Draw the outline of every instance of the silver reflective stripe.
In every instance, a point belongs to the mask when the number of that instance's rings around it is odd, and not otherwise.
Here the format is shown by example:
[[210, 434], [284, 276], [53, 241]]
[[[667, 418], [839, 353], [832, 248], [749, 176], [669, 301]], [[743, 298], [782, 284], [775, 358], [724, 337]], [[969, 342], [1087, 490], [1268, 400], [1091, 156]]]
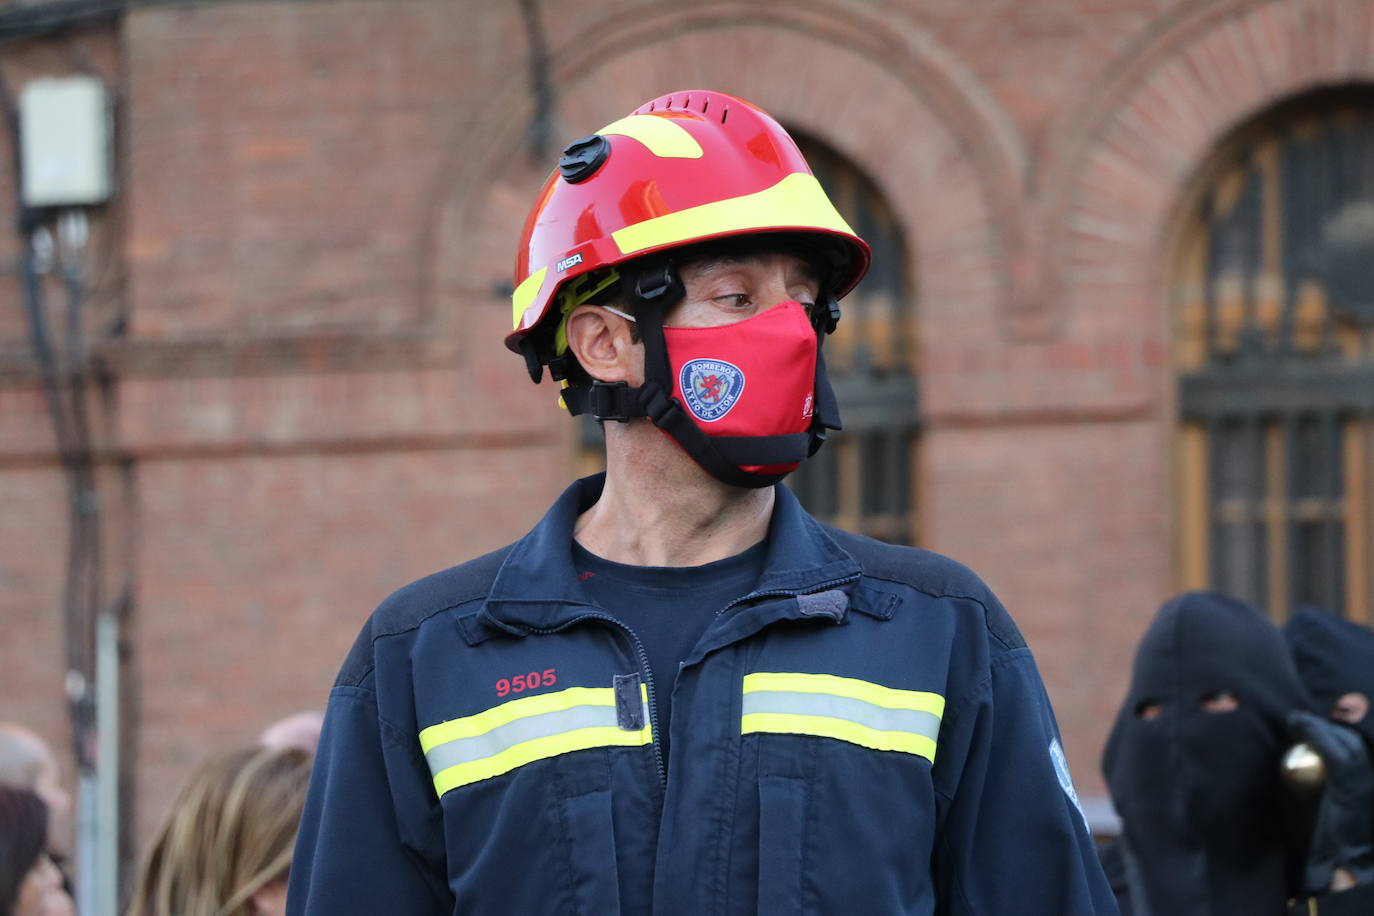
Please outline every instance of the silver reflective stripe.
[[436, 776], [445, 769], [459, 764], [490, 757], [524, 742], [553, 736], [585, 728], [618, 727], [616, 710], [614, 706], [596, 705], [583, 705], [520, 718], [477, 736], [456, 739], [433, 747], [425, 755], [432, 773]]
[[758, 690], [744, 694], [742, 714], [784, 714], [828, 717], [856, 723], [872, 729], [888, 732], [904, 732], [923, 736], [933, 741], [938, 738], [941, 718], [931, 713], [915, 710], [886, 708], [859, 699], [816, 693]]

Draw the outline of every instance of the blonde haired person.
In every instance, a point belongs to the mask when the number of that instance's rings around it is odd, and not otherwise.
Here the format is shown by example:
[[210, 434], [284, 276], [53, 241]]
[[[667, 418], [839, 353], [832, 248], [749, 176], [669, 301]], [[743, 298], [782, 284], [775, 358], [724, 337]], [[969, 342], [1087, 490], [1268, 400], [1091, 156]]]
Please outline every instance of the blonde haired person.
[[150, 852], [128, 911], [131, 916], [277, 916], [285, 911], [286, 881], [310, 772], [310, 755], [299, 748], [253, 748], [231, 751], [208, 759], [194, 772], [178, 794]]

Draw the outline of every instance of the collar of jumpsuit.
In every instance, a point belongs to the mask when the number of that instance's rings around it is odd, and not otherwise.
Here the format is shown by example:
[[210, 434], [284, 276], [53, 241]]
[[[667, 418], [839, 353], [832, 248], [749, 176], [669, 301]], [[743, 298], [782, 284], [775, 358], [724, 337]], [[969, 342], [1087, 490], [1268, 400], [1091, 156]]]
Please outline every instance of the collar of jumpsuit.
[[[1118, 715], [1104, 753], [1103, 768], [1114, 804], [1122, 817], [1125, 846], [1139, 880], [1132, 889], [1133, 901], [1142, 898], [1152, 916], [1185, 913], [1201, 916], [1281, 914], [1302, 852], [1286, 826], [1279, 762], [1287, 742], [1285, 722], [1288, 712], [1310, 707], [1280, 632], [1253, 608], [1225, 595], [1190, 591], [1163, 605], [1138, 647], [1129, 693]], [[1239, 700], [1234, 706], [1204, 702], [1226, 692]]]
[[[468, 641], [480, 641], [487, 626], [516, 636], [558, 628], [596, 610], [579, 579], [573, 562], [571, 532], [577, 517], [599, 499], [605, 480], [604, 475], [596, 475], [572, 484], [552, 507], [541, 524], [515, 545], [498, 573]], [[777, 485], [765, 571], [751, 595], [786, 594], [811, 590], [827, 583], [844, 583], [856, 580], [862, 570], [856, 560], [833, 541], [818, 524], [807, 515], [787, 488]], [[841, 604], [835, 608], [836, 622], [841, 622], [848, 609]], [[796, 616], [814, 616], [814, 608], [796, 608]], [[749, 626], [748, 621], [732, 617], [732, 626]], [[698, 655], [710, 650], [708, 642], [698, 645]]]

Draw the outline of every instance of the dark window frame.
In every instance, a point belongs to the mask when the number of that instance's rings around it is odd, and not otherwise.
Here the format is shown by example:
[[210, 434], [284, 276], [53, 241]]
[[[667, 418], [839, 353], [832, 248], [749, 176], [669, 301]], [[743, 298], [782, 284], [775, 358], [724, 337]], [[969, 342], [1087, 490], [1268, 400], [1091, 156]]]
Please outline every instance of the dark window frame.
[[1374, 474], [1374, 276], [1359, 280], [1358, 266], [1374, 262], [1374, 157], [1374, 88], [1356, 87], [1308, 95], [1280, 106], [1238, 131], [1216, 156], [1183, 237], [1176, 333], [1181, 444], [1181, 564], [1185, 586], [1204, 585], [1232, 592], [1281, 619], [1298, 604], [1312, 604], [1367, 621], [1374, 606], [1374, 512], [1370, 485]]

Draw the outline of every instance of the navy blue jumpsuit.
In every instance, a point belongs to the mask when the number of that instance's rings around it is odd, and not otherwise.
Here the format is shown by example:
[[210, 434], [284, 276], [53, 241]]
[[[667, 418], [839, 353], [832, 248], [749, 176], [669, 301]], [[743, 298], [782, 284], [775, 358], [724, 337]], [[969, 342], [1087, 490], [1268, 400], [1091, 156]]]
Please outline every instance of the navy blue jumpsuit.
[[[587, 598], [570, 559], [573, 522], [600, 495], [600, 477], [571, 486], [530, 534], [509, 547], [407, 586], [386, 600], [364, 627], [333, 688], [290, 876], [289, 913], [628, 914], [1077, 914], [1117, 912], [1069, 780], [1049, 700], [1022, 636], [991, 592], [965, 567], [927, 551], [884, 544], [820, 525], [779, 485], [765, 570], [755, 590], [720, 608], [671, 684], [653, 683], [637, 637]], [[666, 768], [655, 735], [654, 692], [672, 690], [671, 759]]]

